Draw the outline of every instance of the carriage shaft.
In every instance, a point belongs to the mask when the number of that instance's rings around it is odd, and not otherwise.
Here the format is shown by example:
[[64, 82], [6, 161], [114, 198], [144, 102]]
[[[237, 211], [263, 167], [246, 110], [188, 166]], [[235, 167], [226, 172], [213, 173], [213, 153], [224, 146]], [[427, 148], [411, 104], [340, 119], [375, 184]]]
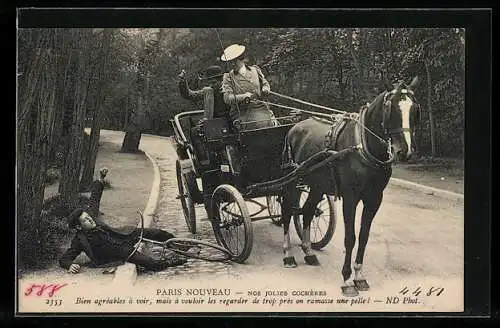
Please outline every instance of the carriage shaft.
[[277, 218], [281, 218], [281, 215], [270, 215], [266, 216], [261, 216], [255, 217], [251, 217], [251, 221], [254, 222], [252, 221], [257, 221], [270, 219]]
[[[338, 151], [327, 149], [320, 151], [302, 163], [290, 173], [278, 179], [252, 185], [247, 188], [248, 191], [246, 195], [251, 195], [259, 192], [270, 191], [276, 191], [319, 168], [320, 168], [336, 160], [342, 159], [346, 155], [358, 149], [358, 146], [354, 146]], [[327, 157], [314, 164], [315, 161], [324, 156]]]

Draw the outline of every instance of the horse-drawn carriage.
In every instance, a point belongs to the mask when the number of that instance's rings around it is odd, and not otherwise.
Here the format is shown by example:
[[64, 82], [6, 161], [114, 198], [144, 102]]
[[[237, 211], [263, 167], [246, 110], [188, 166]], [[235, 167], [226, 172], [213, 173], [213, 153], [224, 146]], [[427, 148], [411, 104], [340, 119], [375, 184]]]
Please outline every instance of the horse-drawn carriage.
[[[218, 243], [232, 252], [234, 261], [244, 262], [251, 254], [253, 239], [252, 221], [269, 219], [279, 226], [281, 219], [281, 192], [284, 185], [293, 181], [301, 191], [301, 204], [307, 199], [308, 187], [301, 184], [296, 168], [283, 168], [282, 154], [286, 135], [295, 122], [288, 117], [286, 122], [278, 117], [276, 126], [242, 131], [236, 129], [224, 117], [200, 122], [204, 111], [191, 111], [177, 114], [171, 122], [175, 132], [175, 144], [177, 151], [176, 172], [180, 199], [188, 228], [192, 233], [196, 233], [196, 216], [195, 205], [204, 203], [204, 195], [210, 199], [209, 203], [205, 202], [205, 207]], [[317, 250], [326, 246], [332, 238], [336, 227], [336, 218], [333, 197], [325, 195], [317, 207], [311, 227], [312, 247]], [[233, 172], [231, 154], [226, 151], [227, 145], [233, 145], [238, 151], [238, 159], [241, 170], [237, 177]], [[297, 212], [293, 217], [298, 237], [303, 237], [301, 214]], [[215, 184], [204, 183], [204, 180], [216, 181]]]
[[[242, 262], [249, 257], [252, 247], [252, 221], [271, 218], [275, 223], [282, 221], [284, 234], [284, 267], [293, 267], [297, 265], [291, 252], [289, 224], [292, 216], [298, 234], [301, 239], [305, 263], [318, 266], [318, 260], [311, 250], [324, 248], [334, 235], [337, 217], [334, 197], [342, 198], [345, 255], [342, 270], [344, 281], [341, 292], [346, 296], [357, 296], [358, 292], [368, 290], [369, 286], [362, 273], [364, 255], [372, 222], [381, 204], [384, 192], [392, 173], [391, 164], [394, 159], [407, 160], [415, 149], [413, 132], [419, 121], [420, 107], [412, 89], [419, 85], [416, 76], [408, 86], [404, 81], [390, 85], [357, 113], [350, 113], [310, 103], [275, 93], [275, 95], [335, 113], [331, 115], [312, 111], [313, 116], [322, 116], [327, 119], [311, 119], [281, 124], [267, 128], [241, 131], [232, 126], [224, 119], [204, 120], [201, 130], [193, 134], [204, 111], [194, 111], [177, 114], [173, 121], [178, 158], [176, 165], [180, 199], [189, 229], [194, 233], [196, 229], [195, 205], [204, 203], [218, 243], [233, 254], [233, 261]], [[363, 206], [356, 259], [352, 266], [353, 247], [356, 241], [355, 220], [357, 206], [362, 200]], [[224, 150], [228, 144], [239, 148], [240, 175], [233, 174], [231, 153]], [[212, 187], [200, 188], [198, 180], [204, 181], [215, 176], [218, 182]], [[267, 102], [272, 105], [289, 109], [297, 108]], [[258, 200], [266, 197], [266, 205]]]

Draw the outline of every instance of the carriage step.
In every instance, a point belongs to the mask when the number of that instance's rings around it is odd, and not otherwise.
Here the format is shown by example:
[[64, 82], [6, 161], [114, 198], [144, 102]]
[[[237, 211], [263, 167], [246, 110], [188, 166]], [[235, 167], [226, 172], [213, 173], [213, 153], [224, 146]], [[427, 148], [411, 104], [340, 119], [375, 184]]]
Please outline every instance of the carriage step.
[[187, 194], [182, 195], [178, 194], [176, 197], [176, 199], [187, 198], [188, 197]]

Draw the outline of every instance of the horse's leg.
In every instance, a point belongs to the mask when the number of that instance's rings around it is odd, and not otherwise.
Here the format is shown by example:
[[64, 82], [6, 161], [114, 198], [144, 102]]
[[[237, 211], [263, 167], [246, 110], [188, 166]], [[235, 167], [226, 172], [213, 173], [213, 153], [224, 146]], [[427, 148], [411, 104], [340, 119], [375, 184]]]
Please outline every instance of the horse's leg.
[[302, 242], [301, 247], [305, 255], [304, 259], [307, 264], [312, 265], [318, 265], [320, 264], [315, 254], [313, 254], [311, 246], [310, 228], [312, 220], [314, 216], [318, 204], [321, 200], [323, 195], [312, 188], [302, 209], [303, 219], [303, 231]]
[[359, 202], [359, 198], [355, 196], [352, 191], [343, 195], [343, 212], [345, 231], [344, 245], [345, 247], [345, 258], [342, 273], [344, 281], [344, 284], [341, 288], [344, 296], [356, 296], [359, 294], [354, 284], [352, 277], [351, 260], [352, 262], [352, 253], [356, 239], [355, 232], [355, 216], [357, 203]]
[[383, 193], [380, 191], [367, 192], [363, 199], [363, 208], [359, 238], [359, 242], [356, 259], [354, 266], [355, 275], [354, 279], [354, 283], [357, 289], [361, 291], [365, 291], [369, 289], [369, 286], [362, 273], [363, 260], [372, 222], [381, 204]]
[[294, 207], [298, 205], [299, 194], [295, 187], [293, 188], [286, 188], [283, 193], [283, 198], [281, 208], [283, 229], [284, 233], [284, 239], [283, 250], [284, 254], [283, 261], [284, 267], [289, 268], [293, 268], [297, 266], [297, 264], [294, 257], [291, 253], [291, 249], [290, 230], [289, 228], [293, 210], [293, 206]]

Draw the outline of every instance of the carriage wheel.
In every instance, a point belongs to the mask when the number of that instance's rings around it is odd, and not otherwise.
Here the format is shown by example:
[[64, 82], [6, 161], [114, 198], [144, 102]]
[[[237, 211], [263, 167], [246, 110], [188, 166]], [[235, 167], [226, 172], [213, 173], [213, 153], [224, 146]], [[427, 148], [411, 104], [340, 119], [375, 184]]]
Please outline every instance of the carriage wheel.
[[217, 242], [222, 246], [230, 251], [233, 256], [232, 260], [236, 262], [241, 263], [247, 259], [251, 252], [253, 241], [253, 230], [251, 221], [247, 206], [239, 191], [231, 185], [224, 184], [217, 187], [212, 195], [211, 206], [213, 217], [211, 222]]
[[[336, 228], [336, 210], [333, 196], [324, 195], [322, 200], [318, 204], [313, 218], [311, 222], [311, 247], [315, 250], [320, 250], [328, 244], [332, 238]], [[301, 240], [303, 239], [303, 224], [302, 215], [294, 215], [294, 224], [298, 235]], [[309, 192], [309, 188], [301, 188], [300, 203], [300, 207], [302, 207], [307, 199]]]
[[176, 170], [178, 189], [179, 193], [178, 198], [180, 198], [183, 211], [186, 222], [188, 229], [192, 234], [196, 233], [196, 215], [194, 203], [187, 184], [186, 177], [182, 173], [181, 165], [179, 159], [176, 162]]
[[[192, 258], [205, 260], [206, 261], [217, 262], [221, 262], [229, 260], [232, 258], [231, 252], [223, 247], [204, 241], [195, 239], [187, 238], [171, 238], [165, 242], [165, 246], [169, 249], [181, 255]], [[199, 249], [199, 253], [190, 252], [191, 247], [195, 247]]]
[[266, 196], [266, 200], [269, 214], [272, 216], [275, 215], [280, 215], [280, 217], [270, 217], [274, 225], [280, 226], [282, 225], [281, 216], [281, 204], [282, 198], [279, 196]]

